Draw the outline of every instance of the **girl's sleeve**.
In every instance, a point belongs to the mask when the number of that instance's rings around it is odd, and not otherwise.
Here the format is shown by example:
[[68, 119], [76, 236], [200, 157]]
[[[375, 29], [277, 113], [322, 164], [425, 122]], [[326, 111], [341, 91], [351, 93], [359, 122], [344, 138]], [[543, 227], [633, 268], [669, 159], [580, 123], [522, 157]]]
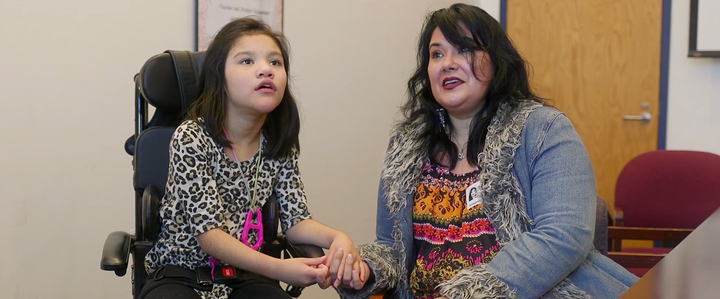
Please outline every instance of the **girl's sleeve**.
[[281, 211], [280, 215], [281, 225], [283, 233], [301, 221], [312, 218], [307, 206], [306, 196], [304, 191], [304, 187], [298, 165], [299, 153], [297, 149], [293, 149], [291, 155], [282, 161], [278, 175], [278, 181], [275, 187], [275, 191]]

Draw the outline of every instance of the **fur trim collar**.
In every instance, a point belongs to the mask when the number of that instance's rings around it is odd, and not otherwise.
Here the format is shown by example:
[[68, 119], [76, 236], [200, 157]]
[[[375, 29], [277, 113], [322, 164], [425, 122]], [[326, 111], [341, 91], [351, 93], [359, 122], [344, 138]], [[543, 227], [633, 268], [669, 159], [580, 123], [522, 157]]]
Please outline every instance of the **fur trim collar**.
[[[524, 231], [528, 231], [533, 224], [525, 209], [524, 198], [517, 180], [511, 172], [516, 151], [520, 144], [520, 137], [527, 117], [539, 104], [532, 102], [523, 102], [513, 109], [506, 102], [500, 106], [488, 129], [485, 147], [478, 157], [482, 168], [481, 173], [482, 187], [481, 195], [484, 200], [483, 209], [495, 227], [498, 240], [502, 245], [516, 238]], [[407, 196], [414, 193], [416, 184], [422, 170], [422, 166], [430, 161], [426, 151], [427, 141], [420, 137], [426, 126], [423, 119], [402, 123], [395, 128], [386, 153], [382, 178], [385, 183], [385, 192], [387, 199], [387, 205], [392, 214], [396, 213], [408, 204]]]

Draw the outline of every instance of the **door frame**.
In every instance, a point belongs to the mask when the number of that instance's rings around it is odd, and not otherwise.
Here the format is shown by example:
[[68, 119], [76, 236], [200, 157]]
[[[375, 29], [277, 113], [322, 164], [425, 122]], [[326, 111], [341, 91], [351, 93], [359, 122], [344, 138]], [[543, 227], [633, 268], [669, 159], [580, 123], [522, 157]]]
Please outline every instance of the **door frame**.
[[[669, 66], [670, 36], [672, 0], [662, 0], [661, 43], [660, 80], [659, 102], [658, 123], [657, 149], [662, 150], [666, 149], [667, 117]], [[507, 30], [507, 0], [500, 0], [500, 9], [499, 22], [504, 29]]]

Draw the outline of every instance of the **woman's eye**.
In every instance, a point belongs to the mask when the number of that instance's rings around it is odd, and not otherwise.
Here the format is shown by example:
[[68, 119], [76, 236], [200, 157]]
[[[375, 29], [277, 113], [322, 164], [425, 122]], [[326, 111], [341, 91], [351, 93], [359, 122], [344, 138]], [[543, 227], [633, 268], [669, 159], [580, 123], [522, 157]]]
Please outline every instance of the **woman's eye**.
[[240, 62], [240, 64], [251, 64], [252, 62], [252, 60], [250, 59], [242, 59]]
[[442, 54], [439, 52], [433, 52], [431, 56], [433, 58], [437, 58], [442, 57]]
[[464, 49], [463, 47], [460, 51], [461, 53], [465, 53], [470, 52], [470, 49], [466, 47]]

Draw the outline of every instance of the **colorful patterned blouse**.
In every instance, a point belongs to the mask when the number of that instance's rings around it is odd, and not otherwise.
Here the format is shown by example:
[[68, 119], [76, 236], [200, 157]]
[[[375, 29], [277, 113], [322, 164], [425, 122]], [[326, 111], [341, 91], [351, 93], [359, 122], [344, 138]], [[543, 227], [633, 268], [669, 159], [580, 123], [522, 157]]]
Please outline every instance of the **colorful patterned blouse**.
[[425, 165], [414, 199], [413, 218], [415, 247], [417, 254], [416, 263], [411, 275], [410, 284], [415, 298], [435, 298], [439, 296], [435, 289], [437, 285], [451, 278], [461, 269], [490, 261], [500, 249], [495, 237], [495, 230], [482, 210], [482, 204], [477, 205], [468, 210], [466, 202], [466, 189], [479, 180], [480, 169], [461, 175], [456, 175], [437, 165]]

